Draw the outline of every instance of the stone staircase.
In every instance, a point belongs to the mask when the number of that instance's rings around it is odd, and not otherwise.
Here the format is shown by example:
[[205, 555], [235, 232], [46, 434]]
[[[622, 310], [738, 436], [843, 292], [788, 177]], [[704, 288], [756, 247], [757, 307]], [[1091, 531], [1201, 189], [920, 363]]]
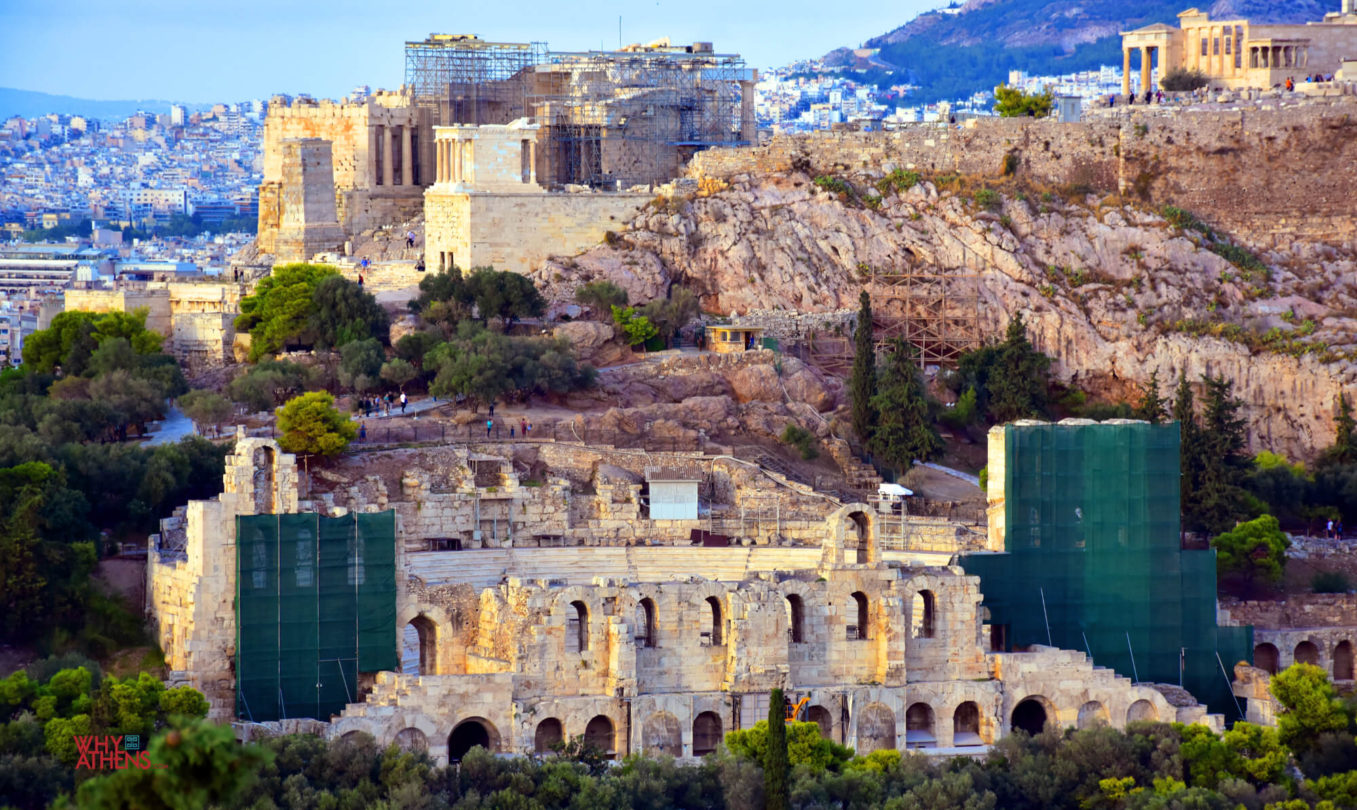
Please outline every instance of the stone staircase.
[[864, 463], [856, 457], [847, 441], [836, 437], [823, 442], [829, 454], [844, 473], [849, 485], [854, 491], [875, 494], [882, 480], [873, 467]]

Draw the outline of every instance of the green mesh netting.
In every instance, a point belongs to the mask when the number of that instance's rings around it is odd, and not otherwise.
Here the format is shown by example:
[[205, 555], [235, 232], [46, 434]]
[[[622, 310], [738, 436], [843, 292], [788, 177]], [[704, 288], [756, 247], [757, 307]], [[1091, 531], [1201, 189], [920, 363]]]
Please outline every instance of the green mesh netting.
[[1252, 654], [1252, 628], [1217, 628], [1215, 552], [1181, 549], [1179, 519], [1179, 425], [1122, 424], [1005, 426], [1005, 554], [969, 554], [960, 560], [967, 573], [979, 576], [991, 625], [1006, 625], [1009, 647], [1047, 644], [1088, 653], [1095, 664], [1142, 681], [1181, 684], [1212, 710], [1234, 720], [1239, 714], [1225, 673]]
[[258, 515], [237, 517], [237, 644], [236, 649], [237, 715], [246, 720], [263, 721], [292, 717], [329, 718], [357, 699], [358, 673], [397, 669], [394, 511], [329, 518], [313, 514]]

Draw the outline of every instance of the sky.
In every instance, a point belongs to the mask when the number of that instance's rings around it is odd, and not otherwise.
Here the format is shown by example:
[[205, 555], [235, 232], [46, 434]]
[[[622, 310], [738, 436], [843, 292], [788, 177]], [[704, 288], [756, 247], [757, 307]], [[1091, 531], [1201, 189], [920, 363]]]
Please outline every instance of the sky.
[[851, 46], [903, 24], [920, 11], [945, 5], [945, 0], [858, 0], [845, 7], [819, 0], [482, 0], [457, 2], [354, 0], [0, 0], [0, 86], [93, 99], [157, 99], [192, 102], [239, 101], [284, 92], [338, 98], [359, 85], [395, 89], [404, 78], [403, 43], [433, 33], [469, 33], [491, 41], [544, 41], [555, 51], [616, 48], [620, 14], [623, 42], [647, 42], [667, 35], [675, 44], [710, 40], [721, 53], [739, 52], [751, 67], [765, 68], [820, 55], [838, 46]]

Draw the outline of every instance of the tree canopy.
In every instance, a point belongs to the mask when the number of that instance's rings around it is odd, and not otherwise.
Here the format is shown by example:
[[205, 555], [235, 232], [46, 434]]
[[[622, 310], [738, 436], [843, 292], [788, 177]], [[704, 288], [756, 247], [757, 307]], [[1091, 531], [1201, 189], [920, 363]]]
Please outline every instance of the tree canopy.
[[307, 329], [318, 348], [334, 348], [353, 342], [372, 338], [385, 345], [389, 335], [389, 317], [373, 296], [356, 283], [337, 275], [330, 275], [320, 279], [312, 295], [312, 306], [307, 323]]
[[921, 373], [915, 361], [915, 350], [901, 339], [895, 339], [878, 378], [878, 391], [871, 399], [871, 405], [878, 415], [868, 447], [879, 460], [901, 472], [908, 470], [916, 460], [928, 461], [943, 449], [943, 441], [934, 426]]
[[[279, 351], [290, 345], [310, 344], [311, 337], [307, 334], [316, 308], [314, 296], [322, 281], [338, 275], [338, 270], [331, 266], [301, 263], [276, 266], [270, 275], [260, 280], [252, 295], [240, 300], [240, 314], [235, 321], [236, 330], [251, 334], [251, 361]], [[335, 323], [336, 328], [343, 327], [344, 323]]]
[[1007, 422], [1015, 419], [1042, 416], [1046, 411], [1048, 399], [1050, 358], [1034, 348], [1028, 339], [1021, 313], [1010, 319], [1005, 339], [994, 356], [992, 367], [988, 370], [986, 383], [989, 415], [997, 422]]
[[1216, 536], [1210, 543], [1216, 549], [1218, 574], [1222, 581], [1235, 576], [1243, 581], [1247, 596], [1259, 584], [1274, 584], [1282, 578], [1286, 561], [1285, 552], [1291, 545], [1284, 532], [1280, 530], [1277, 519], [1270, 515], [1263, 515]]
[[1032, 117], [1043, 118], [1049, 115], [1054, 105], [1054, 99], [1050, 89], [1039, 93], [1028, 93], [1020, 89], [1002, 85], [994, 87], [995, 111], [1002, 117]]
[[876, 420], [876, 411], [872, 404], [877, 388], [877, 378], [875, 364], [875, 349], [871, 303], [869, 294], [864, 289], [860, 294], [860, 306], [854, 333], [855, 354], [849, 384], [853, 433], [864, 446], [870, 441]]
[[279, 411], [277, 421], [279, 445], [290, 453], [332, 456], [342, 452], [357, 435], [357, 426], [350, 420], [335, 409], [333, 396], [325, 392], [309, 392], [290, 400]]
[[440, 325], [450, 334], [460, 322], [474, 316], [484, 323], [495, 317], [506, 327], [523, 318], [539, 317], [545, 313], [545, 300], [529, 278], [510, 271], [498, 271], [490, 267], [475, 268], [469, 276], [463, 277], [460, 270], [455, 267], [420, 280], [420, 296], [410, 303], [411, 309], [420, 314], [427, 320]]

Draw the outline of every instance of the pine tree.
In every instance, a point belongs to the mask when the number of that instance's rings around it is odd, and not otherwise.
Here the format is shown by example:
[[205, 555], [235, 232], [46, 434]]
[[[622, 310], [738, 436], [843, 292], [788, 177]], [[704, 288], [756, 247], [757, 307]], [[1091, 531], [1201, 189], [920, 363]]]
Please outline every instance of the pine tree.
[[1051, 359], [1037, 350], [1028, 341], [1022, 316], [1018, 314], [1010, 321], [1004, 343], [999, 346], [999, 357], [988, 379], [989, 413], [996, 422], [1005, 422], [1020, 418], [1042, 416], [1047, 404], [1048, 375]]
[[765, 810], [786, 810], [788, 806], [788, 780], [789, 762], [787, 745], [784, 694], [781, 689], [772, 689], [770, 696], [768, 723], [768, 745], [766, 758], [763, 764], [765, 787]]
[[1185, 518], [1197, 490], [1199, 478], [1198, 426], [1196, 421], [1194, 396], [1185, 372], [1181, 370], [1174, 398], [1172, 413], [1174, 421], [1178, 422], [1180, 431], [1180, 506]]
[[879, 379], [878, 392], [871, 400], [872, 407], [878, 414], [877, 424], [868, 445], [871, 452], [887, 465], [899, 471], [906, 471], [915, 460], [928, 460], [942, 449], [943, 443], [933, 424], [922, 378], [914, 359], [914, 349], [903, 340], [895, 339]]
[[1233, 396], [1231, 382], [1207, 375], [1202, 378], [1204, 393], [1201, 419], [1195, 417], [1192, 392], [1184, 374], [1180, 378], [1173, 414], [1181, 426], [1181, 504], [1184, 529], [1216, 535], [1228, 530], [1239, 520], [1250, 517], [1248, 495], [1242, 486], [1250, 466], [1246, 451], [1245, 421], [1237, 414], [1242, 402]]
[[855, 354], [850, 386], [852, 410], [852, 427], [859, 441], [865, 446], [870, 440], [877, 416], [871, 404], [871, 400], [877, 390], [871, 304], [869, 295], [865, 290], [860, 293], [860, 306], [854, 338], [855, 342]]
[[1167, 412], [1166, 401], [1160, 394], [1157, 371], [1154, 371], [1147, 383], [1141, 386], [1140, 390], [1141, 398], [1133, 412], [1134, 418], [1144, 420], [1156, 425], [1164, 421]]
[[1335, 417], [1334, 422], [1336, 434], [1334, 444], [1324, 452], [1324, 461], [1348, 464], [1357, 459], [1357, 436], [1353, 436], [1357, 423], [1353, 418], [1351, 406], [1344, 393], [1340, 391], [1338, 401], [1338, 412]]

